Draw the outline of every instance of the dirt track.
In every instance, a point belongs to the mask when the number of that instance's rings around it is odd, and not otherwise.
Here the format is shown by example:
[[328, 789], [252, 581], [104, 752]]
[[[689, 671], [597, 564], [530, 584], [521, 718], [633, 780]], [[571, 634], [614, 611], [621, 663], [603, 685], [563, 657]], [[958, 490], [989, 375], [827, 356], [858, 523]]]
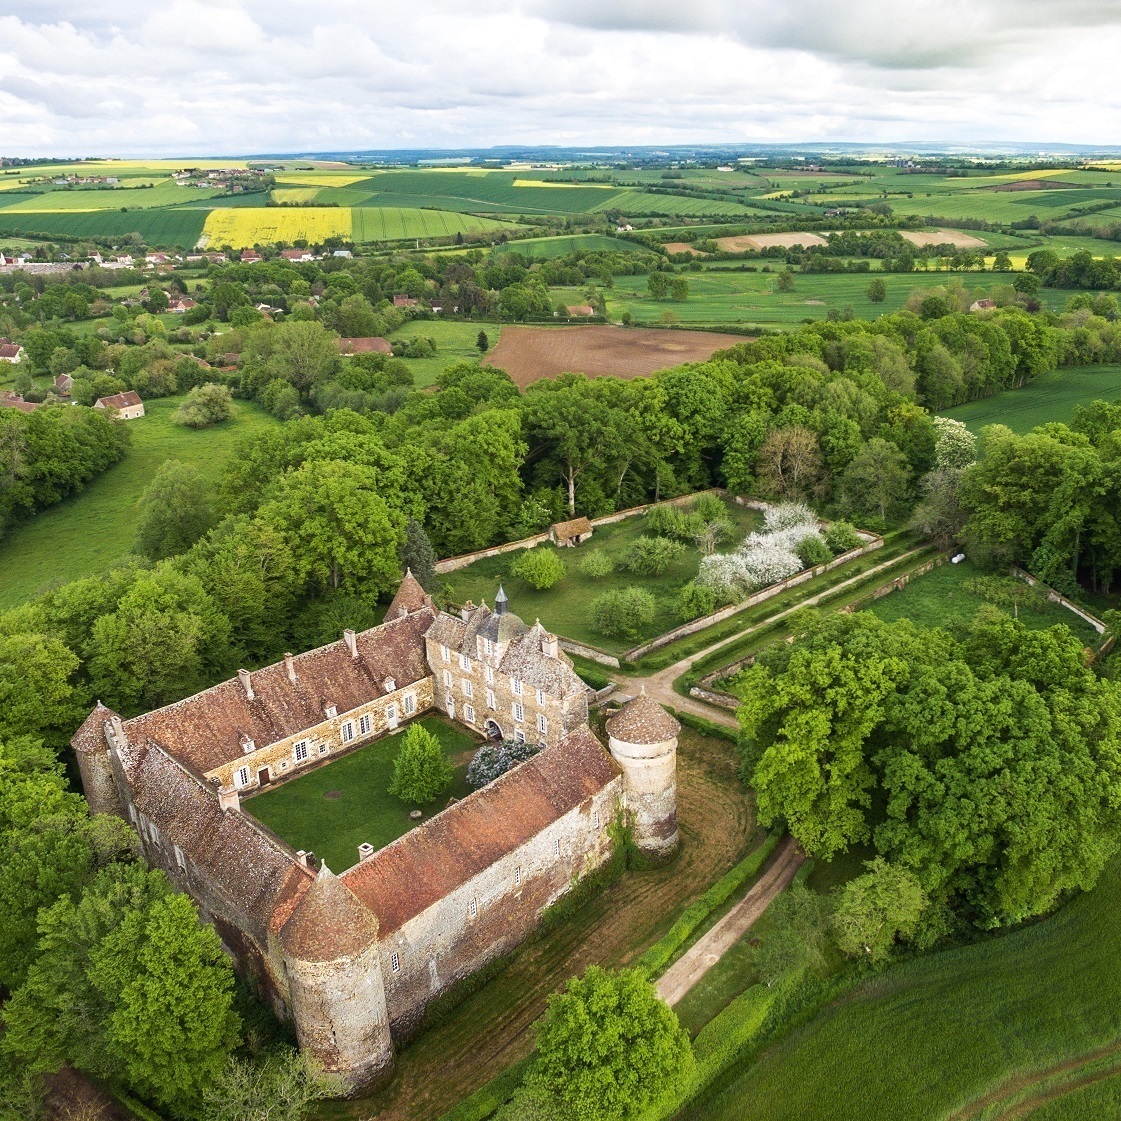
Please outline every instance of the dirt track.
[[521, 389], [542, 378], [554, 378], [565, 372], [579, 372], [590, 376], [641, 377], [682, 363], [706, 361], [715, 351], [750, 341], [745, 336], [689, 330], [645, 329], [592, 325], [556, 327], [508, 326], [503, 329], [499, 343], [485, 360], [486, 364], [505, 370]]

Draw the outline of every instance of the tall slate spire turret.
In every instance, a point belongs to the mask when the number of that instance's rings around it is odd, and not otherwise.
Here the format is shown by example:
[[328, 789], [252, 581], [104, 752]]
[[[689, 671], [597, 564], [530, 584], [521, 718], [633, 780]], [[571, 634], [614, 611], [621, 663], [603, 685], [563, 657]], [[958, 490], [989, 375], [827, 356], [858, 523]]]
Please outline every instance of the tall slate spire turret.
[[502, 615], [506, 613], [508, 609], [508, 598], [505, 593], [504, 588], [500, 585], [498, 592], [495, 599], [494, 610], [494, 615]]

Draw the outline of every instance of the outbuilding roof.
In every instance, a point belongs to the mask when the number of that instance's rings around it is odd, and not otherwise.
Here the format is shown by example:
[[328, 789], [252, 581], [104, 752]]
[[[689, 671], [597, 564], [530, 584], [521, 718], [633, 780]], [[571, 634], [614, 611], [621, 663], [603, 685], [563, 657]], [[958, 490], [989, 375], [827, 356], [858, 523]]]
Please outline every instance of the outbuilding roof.
[[621, 771], [588, 727], [582, 727], [483, 788], [457, 802], [338, 877], [377, 915], [382, 935], [392, 933], [530, 839], [612, 782]]
[[551, 528], [555, 538], [568, 538], [593, 533], [593, 527], [588, 517], [579, 517], [568, 521], [554, 524]]

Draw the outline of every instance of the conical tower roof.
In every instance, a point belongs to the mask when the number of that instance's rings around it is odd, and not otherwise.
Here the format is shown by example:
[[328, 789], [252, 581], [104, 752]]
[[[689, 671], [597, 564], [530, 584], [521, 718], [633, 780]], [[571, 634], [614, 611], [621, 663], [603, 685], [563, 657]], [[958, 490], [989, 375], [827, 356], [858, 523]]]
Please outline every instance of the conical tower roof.
[[502, 615], [506, 613], [509, 607], [509, 600], [501, 584], [495, 597], [494, 615]]
[[659, 704], [647, 695], [643, 686], [639, 695], [626, 704], [617, 714], [607, 721], [606, 730], [609, 736], [621, 742], [639, 745], [659, 744], [676, 737], [681, 727], [678, 721]]
[[295, 958], [310, 962], [329, 962], [358, 955], [376, 940], [378, 928], [375, 916], [324, 864], [293, 914], [281, 930], [280, 941], [285, 952]]
[[408, 613], [418, 610], [425, 606], [427, 602], [427, 596], [422, 586], [407, 567], [405, 575], [388, 609], [385, 617], [387, 621], [397, 618], [403, 610]]

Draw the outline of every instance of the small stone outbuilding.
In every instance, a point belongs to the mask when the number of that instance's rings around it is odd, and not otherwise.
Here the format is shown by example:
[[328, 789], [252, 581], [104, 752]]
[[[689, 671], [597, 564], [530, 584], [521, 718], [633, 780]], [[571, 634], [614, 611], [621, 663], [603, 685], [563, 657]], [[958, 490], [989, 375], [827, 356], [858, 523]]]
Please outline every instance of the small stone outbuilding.
[[126, 391], [109, 396], [100, 398], [95, 403], [94, 408], [114, 410], [119, 419], [128, 420], [143, 417], [145, 413], [144, 405], [139, 395], [134, 391]]
[[552, 525], [550, 529], [550, 539], [555, 545], [568, 547], [580, 545], [590, 538], [593, 533], [593, 527], [591, 521], [586, 517], [580, 517]]

